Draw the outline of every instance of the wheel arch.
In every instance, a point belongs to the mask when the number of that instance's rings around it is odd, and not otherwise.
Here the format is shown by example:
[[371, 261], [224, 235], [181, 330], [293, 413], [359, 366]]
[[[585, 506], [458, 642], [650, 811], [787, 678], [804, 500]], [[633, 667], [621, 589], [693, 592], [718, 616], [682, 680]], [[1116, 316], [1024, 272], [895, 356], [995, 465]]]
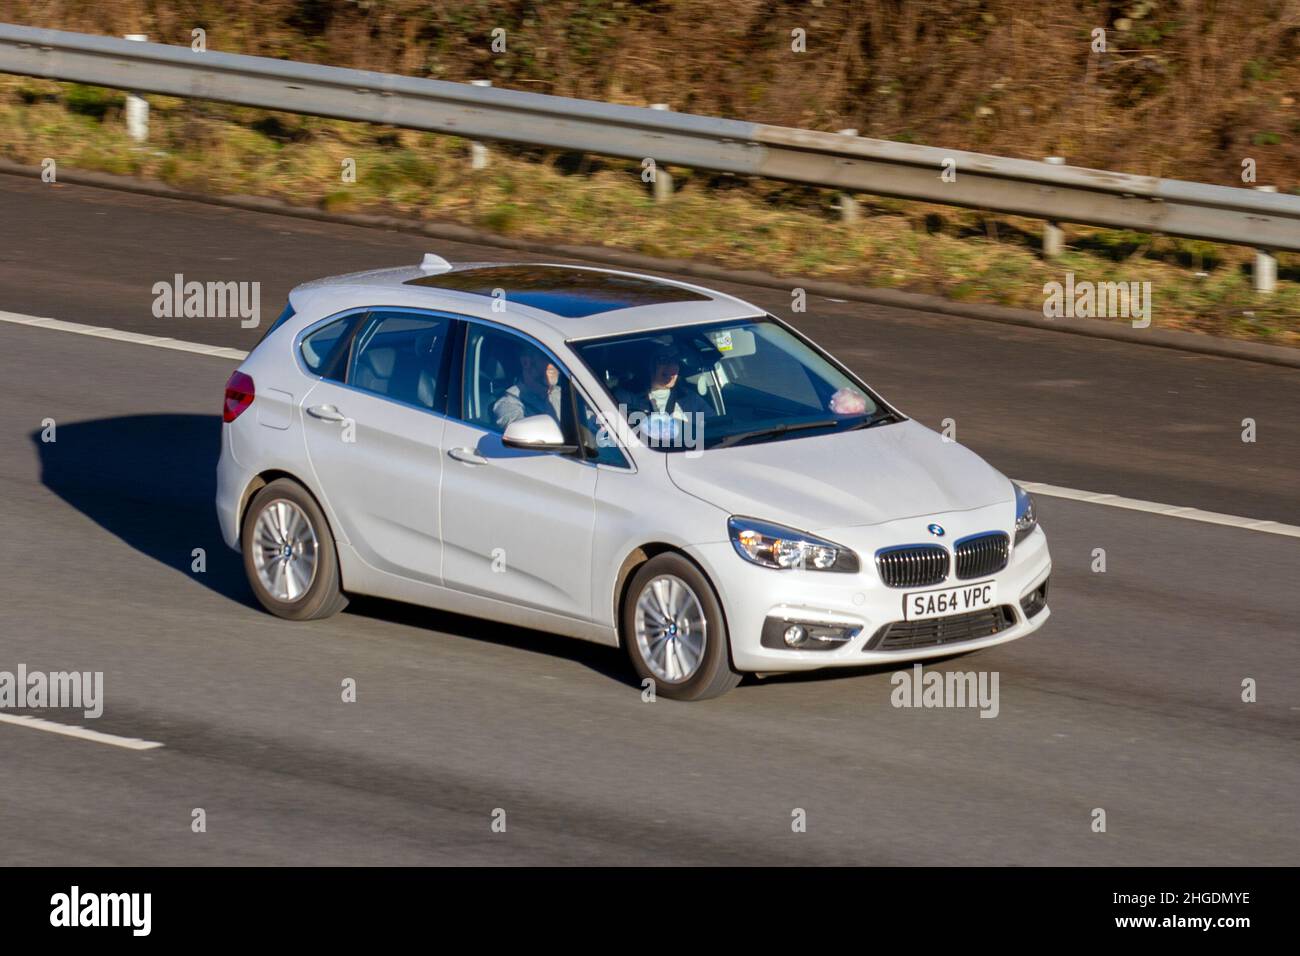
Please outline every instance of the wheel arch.
[[268, 469], [254, 476], [248, 483], [242, 492], [237, 515], [236, 536], [237, 544], [242, 548], [243, 528], [248, 510], [255, 496], [260, 490], [276, 480], [285, 479], [292, 481], [304, 490], [313, 500], [322, 513], [328, 529], [337, 546], [338, 536], [330, 521], [329, 515], [320, 498], [310, 486], [295, 474], [281, 469]]
[[615, 629], [620, 647], [626, 649], [623, 621], [623, 611], [632, 579], [639, 568], [657, 556], [667, 553], [678, 555], [693, 565], [710, 588], [721, 612], [727, 633], [727, 653], [730, 658], [730, 627], [725, 603], [713, 578], [701, 564], [682, 547], [664, 542], [649, 542], [634, 548], [624, 560], [619, 569], [614, 590], [614, 615]]

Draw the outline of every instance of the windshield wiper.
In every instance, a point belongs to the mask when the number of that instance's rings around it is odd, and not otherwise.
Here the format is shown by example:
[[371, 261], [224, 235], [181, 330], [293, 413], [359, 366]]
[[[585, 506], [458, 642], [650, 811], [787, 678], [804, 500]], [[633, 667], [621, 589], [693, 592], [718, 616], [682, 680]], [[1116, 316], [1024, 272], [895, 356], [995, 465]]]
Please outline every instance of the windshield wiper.
[[873, 427], [877, 425], [885, 424], [903, 421], [903, 417], [889, 410], [883, 409], [879, 414], [862, 420], [842, 430], [845, 431], [858, 430]]
[[829, 419], [816, 421], [797, 423], [783, 423], [770, 427], [726, 435], [715, 444], [713, 448], [725, 448], [752, 439], [764, 437], [775, 437], [791, 432], [822, 428], [834, 427], [840, 423], [836, 420]]

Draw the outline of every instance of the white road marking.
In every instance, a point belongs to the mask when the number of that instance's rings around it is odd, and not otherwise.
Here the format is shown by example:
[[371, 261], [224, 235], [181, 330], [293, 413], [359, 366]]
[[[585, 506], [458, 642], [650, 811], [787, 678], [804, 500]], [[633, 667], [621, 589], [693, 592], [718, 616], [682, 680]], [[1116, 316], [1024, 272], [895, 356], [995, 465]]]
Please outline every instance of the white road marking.
[[[1300, 537], [1300, 527], [1269, 520], [1250, 518], [1160, 503], [1021, 480], [1019, 484], [1032, 493], [1102, 505], [1239, 528], [1252, 531], [1295, 537]], [[69, 322], [0, 311], [0, 321], [76, 333], [121, 341], [242, 361], [249, 353], [240, 350]]]
[[46, 720], [25, 715], [16, 715], [0, 714], [0, 722], [48, 732], [137, 751], [155, 749], [164, 746], [162, 743], [114, 735], [77, 726], [61, 724]]
[[1250, 518], [1166, 504], [1027, 481], [1017, 481], [1021, 486], [1032, 493], [1052, 497], [1056, 497], [1185, 519], [1240, 528], [1248, 530], [1295, 537], [1300, 537], [1300, 527], [1269, 520]]
[[137, 344], [207, 355], [240, 361], [247, 357], [247, 352], [235, 349], [184, 341], [162, 336], [153, 336], [121, 330], [7, 312], [0, 312], [0, 321], [23, 325], [52, 329]]

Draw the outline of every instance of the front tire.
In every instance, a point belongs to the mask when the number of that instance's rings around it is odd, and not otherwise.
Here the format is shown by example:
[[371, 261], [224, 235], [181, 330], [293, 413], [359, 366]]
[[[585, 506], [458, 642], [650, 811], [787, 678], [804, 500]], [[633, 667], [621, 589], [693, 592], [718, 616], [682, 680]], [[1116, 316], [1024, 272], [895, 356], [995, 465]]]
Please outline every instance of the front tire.
[[241, 547], [246, 574], [257, 600], [271, 613], [285, 619], [299, 621], [329, 617], [343, 609], [348, 602], [341, 590], [336, 547], [327, 520], [315, 500], [302, 486], [291, 480], [282, 478], [272, 482], [258, 491], [246, 512], [241, 529]]
[[623, 637], [632, 664], [640, 678], [653, 680], [656, 694], [678, 700], [700, 700], [720, 696], [739, 684], [741, 675], [731, 667], [728, 633], [722, 609], [708, 580], [693, 563], [680, 554], [666, 553], [653, 558], [638, 569], [627, 590], [622, 611]]

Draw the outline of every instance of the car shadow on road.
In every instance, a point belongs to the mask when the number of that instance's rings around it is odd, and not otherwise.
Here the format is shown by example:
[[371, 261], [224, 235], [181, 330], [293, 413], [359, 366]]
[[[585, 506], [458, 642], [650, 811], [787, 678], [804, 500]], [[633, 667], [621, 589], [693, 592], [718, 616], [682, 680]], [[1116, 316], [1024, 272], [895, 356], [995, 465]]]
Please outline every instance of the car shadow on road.
[[466, 639], [508, 647], [550, 657], [573, 661], [607, 678], [638, 687], [636, 675], [621, 649], [529, 628], [504, 624], [441, 610], [374, 597], [354, 595], [350, 597], [347, 613], [432, 631], [459, 639]]
[[[246, 581], [239, 556], [222, 542], [215, 510], [215, 469], [220, 450], [221, 420], [219, 415], [177, 414], [147, 414], [58, 424], [52, 441], [44, 441], [42, 429], [29, 434], [41, 462], [41, 482], [70, 505], [138, 551], [244, 606], [257, 606]], [[202, 548], [206, 569], [200, 573], [194, 570], [194, 550]]]
[[[53, 442], [44, 441], [42, 429], [29, 433], [41, 463], [41, 482], [68, 504], [141, 553], [244, 606], [266, 614], [249, 589], [240, 556], [223, 543], [215, 512], [216, 466], [220, 452], [221, 420], [219, 415], [149, 414], [58, 424]], [[353, 597], [347, 613], [572, 660], [610, 678], [634, 685], [636, 677], [619, 650], [525, 628], [503, 625], [436, 610], [369, 597]], [[206, 569], [202, 574], [193, 570], [194, 548], [204, 549]]]

